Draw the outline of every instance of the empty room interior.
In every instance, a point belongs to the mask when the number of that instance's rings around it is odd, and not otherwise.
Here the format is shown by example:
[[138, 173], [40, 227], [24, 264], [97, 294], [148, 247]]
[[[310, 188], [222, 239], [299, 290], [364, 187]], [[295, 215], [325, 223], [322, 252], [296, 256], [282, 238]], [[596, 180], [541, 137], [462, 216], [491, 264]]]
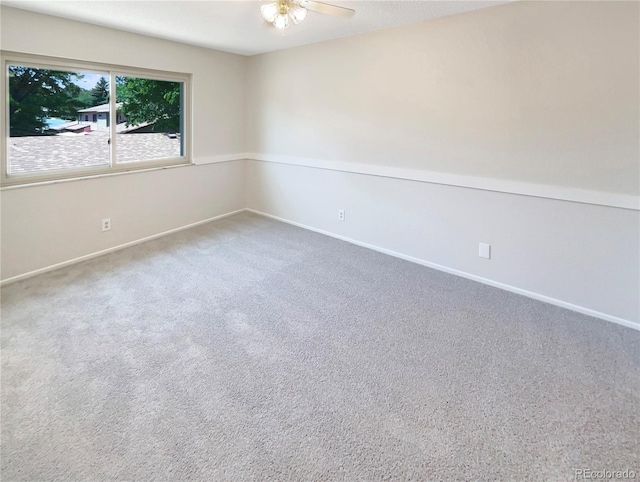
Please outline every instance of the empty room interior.
[[635, 1], [329, 1], [295, 0], [235, 1], [1, 1], [0, 5], [1, 95], [1, 475], [3, 481], [87, 480], [426, 480], [607, 480], [640, 478], [640, 3]]

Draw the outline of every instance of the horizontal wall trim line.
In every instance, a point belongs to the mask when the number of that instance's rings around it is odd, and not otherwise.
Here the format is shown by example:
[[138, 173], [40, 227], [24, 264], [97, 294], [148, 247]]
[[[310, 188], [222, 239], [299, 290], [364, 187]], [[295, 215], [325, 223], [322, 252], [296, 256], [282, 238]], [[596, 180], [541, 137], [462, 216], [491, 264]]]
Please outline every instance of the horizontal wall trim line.
[[149, 241], [214, 221], [240, 213], [245, 211], [244, 208], [227, 213], [159, 233], [125, 243], [109, 248], [75, 258], [19, 275], [0, 281], [0, 287], [41, 274], [85, 261]]
[[640, 323], [638, 323], [587, 308], [513, 286], [469, 273], [451, 268], [401, 253], [359, 241], [327, 231], [253, 209], [247, 207], [247, 211], [270, 218], [305, 229], [325, 235], [363, 247], [444, 272], [458, 276], [521, 295], [540, 301], [583, 314], [621, 325], [636, 330], [640, 331]]
[[32, 182], [12, 185], [1, 186], [0, 191], [10, 190], [42, 186], [47, 185], [82, 181], [125, 175], [145, 173], [147, 172], [190, 167], [195, 165], [190, 163], [188, 164], [179, 164], [163, 166], [158, 166], [141, 169], [134, 169], [111, 172], [106, 172], [98, 174], [73, 177]]
[[321, 169], [399, 179], [489, 191], [587, 204], [634, 210], [640, 210], [640, 196], [627, 195], [568, 187], [529, 183], [517, 181], [486, 178], [395, 167], [337, 161], [325, 161], [316, 159], [302, 158], [254, 153], [246, 153], [246, 158], [252, 160]]
[[194, 165], [201, 165], [217, 163], [228, 162], [242, 160], [246, 159], [248, 154], [244, 153], [234, 153], [236, 154], [231, 154], [211, 156], [194, 158]]
[[0, 191], [4, 191], [49, 185], [54, 184], [84, 181], [123, 175], [139, 174], [154, 171], [183, 168], [195, 167], [209, 164], [236, 161], [247, 159], [245, 154], [231, 154], [233, 155], [216, 156], [203, 158], [199, 158], [198, 162], [186, 164], [179, 164], [163, 166], [156, 166], [143, 169], [134, 169], [90, 175], [34, 182], [4, 186], [0, 187]]

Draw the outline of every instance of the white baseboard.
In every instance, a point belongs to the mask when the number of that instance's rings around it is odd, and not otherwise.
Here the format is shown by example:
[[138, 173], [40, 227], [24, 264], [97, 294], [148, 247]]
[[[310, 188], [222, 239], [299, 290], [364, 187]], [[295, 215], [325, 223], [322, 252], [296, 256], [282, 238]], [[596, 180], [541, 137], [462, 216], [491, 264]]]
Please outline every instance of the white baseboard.
[[72, 265], [126, 248], [133, 246], [181, 231], [214, 221], [243, 212], [246, 209], [240, 209], [234, 211], [210, 218], [183, 226], [159, 233], [122, 244], [59, 263], [35, 270], [19, 275], [0, 281], [0, 286], [3, 286], [57, 269]]
[[506, 284], [434, 263], [418, 258], [356, 240], [307, 225], [249, 208], [244, 208], [176, 228], [82, 256], [22, 274], [0, 281], [0, 287], [57, 269], [75, 264], [110, 253], [168, 235], [237, 214], [245, 211], [260, 215], [341, 240], [431, 268], [475, 281], [567, 309], [611, 322], [640, 331], [640, 323], [634, 322], [597, 311]]
[[618, 324], [633, 329], [640, 331], [640, 323], [635, 322], [614, 316], [560, 300], [513, 286], [431, 262], [384, 248], [379, 247], [320, 229], [256, 210], [247, 208], [246, 211], [267, 217], [305, 229], [338, 239], [363, 247], [431, 268], [478, 282], [544, 302], [590, 316]]

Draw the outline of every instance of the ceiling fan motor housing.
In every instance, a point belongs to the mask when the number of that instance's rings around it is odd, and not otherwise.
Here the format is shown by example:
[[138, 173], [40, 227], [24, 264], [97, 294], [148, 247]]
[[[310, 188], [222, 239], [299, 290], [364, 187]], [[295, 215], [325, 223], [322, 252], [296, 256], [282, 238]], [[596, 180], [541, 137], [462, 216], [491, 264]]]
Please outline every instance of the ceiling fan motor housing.
[[295, 25], [301, 23], [306, 17], [308, 9], [321, 13], [345, 17], [354, 15], [354, 10], [327, 4], [310, 0], [277, 0], [274, 2], [261, 6], [261, 12], [264, 19], [268, 22], [273, 24], [278, 29], [283, 30], [289, 26], [289, 17]]

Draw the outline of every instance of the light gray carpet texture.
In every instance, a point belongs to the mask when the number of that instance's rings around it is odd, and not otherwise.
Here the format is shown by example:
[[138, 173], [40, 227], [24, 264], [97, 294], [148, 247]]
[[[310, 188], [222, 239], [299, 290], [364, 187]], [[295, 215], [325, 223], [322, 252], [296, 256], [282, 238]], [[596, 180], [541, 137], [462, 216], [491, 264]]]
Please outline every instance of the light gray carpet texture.
[[2, 481], [99, 480], [573, 480], [576, 469], [635, 470], [639, 475], [640, 371], [640, 332], [444, 273], [250, 213], [243, 213], [13, 284], [2, 289], [2, 349], [1, 432]]

